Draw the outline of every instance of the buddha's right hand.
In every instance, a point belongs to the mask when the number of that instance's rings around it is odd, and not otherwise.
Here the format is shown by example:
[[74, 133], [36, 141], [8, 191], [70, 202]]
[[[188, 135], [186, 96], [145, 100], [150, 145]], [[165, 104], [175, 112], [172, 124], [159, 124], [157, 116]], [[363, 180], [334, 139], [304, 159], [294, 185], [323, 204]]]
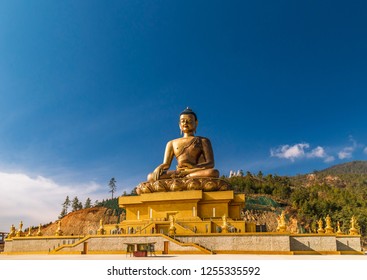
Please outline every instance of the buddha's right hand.
[[153, 171], [153, 177], [155, 181], [158, 180], [159, 180], [159, 179], [162, 174], [164, 170], [164, 166], [160, 165]]

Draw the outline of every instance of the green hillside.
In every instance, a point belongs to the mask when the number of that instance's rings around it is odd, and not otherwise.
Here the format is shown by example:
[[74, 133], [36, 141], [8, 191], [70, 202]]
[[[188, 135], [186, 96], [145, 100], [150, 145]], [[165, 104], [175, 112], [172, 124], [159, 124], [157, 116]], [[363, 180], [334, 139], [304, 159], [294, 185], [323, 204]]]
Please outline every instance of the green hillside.
[[[303, 232], [316, 232], [317, 228], [317, 220], [324, 219], [328, 214], [332, 218], [333, 226], [336, 227], [336, 221], [340, 223], [342, 231], [347, 233], [350, 226], [350, 220], [353, 215], [357, 217], [362, 235], [367, 236], [367, 161], [355, 161], [334, 166], [324, 170], [309, 174], [293, 176], [263, 175], [261, 171], [255, 174], [248, 172], [243, 176], [237, 176], [225, 179], [230, 182], [234, 191], [246, 194], [249, 209], [254, 209], [277, 212], [284, 209], [287, 211], [288, 218], [293, 217], [298, 220]], [[277, 203], [268, 203], [272, 200]]]

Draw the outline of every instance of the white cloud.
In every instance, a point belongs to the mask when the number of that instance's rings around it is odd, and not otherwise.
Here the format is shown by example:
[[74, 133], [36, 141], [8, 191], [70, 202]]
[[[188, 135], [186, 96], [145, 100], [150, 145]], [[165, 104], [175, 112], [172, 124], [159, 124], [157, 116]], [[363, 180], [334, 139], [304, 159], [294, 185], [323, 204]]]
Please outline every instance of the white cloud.
[[367, 154], [367, 147], [365, 148], [364, 149], [364, 153]]
[[324, 160], [324, 162], [328, 163], [334, 161], [335, 159], [335, 157], [333, 156], [326, 156]]
[[324, 159], [324, 162], [331, 162], [335, 160], [336, 159], [332, 156], [330, 156], [326, 153], [324, 148], [320, 146], [319, 146], [315, 148], [310, 152], [305, 155], [309, 158], [319, 158]]
[[284, 145], [279, 147], [275, 149], [271, 149], [270, 153], [272, 157], [276, 157], [281, 158], [288, 159], [292, 161], [299, 158], [319, 158], [324, 159], [325, 162], [330, 162], [336, 159], [332, 156], [328, 155], [323, 147], [319, 146], [313, 149], [309, 152], [307, 151], [310, 147], [311, 146], [307, 143], [300, 143], [292, 146], [288, 145]]
[[93, 182], [83, 185], [61, 185], [51, 180], [41, 176], [33, 178], [25, 174], [7, 173], [0, 172], [0, 231], [8, 232], [11, 225], [14, 224], [17, 228], [20, 221], [22, 220], [25, 227], [32, 226], [36, 226], [40, 223], [44, 224], [56, 220], [60, 213], [62, 208], [62, 204], [68, 194], [71, 200], [76, 196], [83, 202], [88, 197], [92, 195], [101, 187]]
[[293, 161], [297, 158], [301, 158], [304, 157], [306, 148], [309, 148], [309, 144], [305, 143], [300, 143], [292, 146], [288, 145], [284, 145], [279, 147], [275, 149], [271, 149], [271, 156], [274, 157], [289, 159], [289, 160]]
[[348, 147], [344, 148], [342, 151], [341, 150], [338, 154], [339, 159], [347, 159], [352, 158], [352, 154], [354, 150], [354, 149], [350, 147]]
[[308, 152], [307, 157], [312, 158], [324, 158], [326, 155], [324, 148], [323, 148], [319, 146], [318, 146], [309, 153]]
[[356, 149], [358, 147], [357, 143], [352, 136], [349, 136], [349, 141], [353, 143], [352, 144], [351, 146], [348, 146], [342, 149], [338, 154], [339, 159], [347, 159], [352, 158], [353, 154], [353, 153]]

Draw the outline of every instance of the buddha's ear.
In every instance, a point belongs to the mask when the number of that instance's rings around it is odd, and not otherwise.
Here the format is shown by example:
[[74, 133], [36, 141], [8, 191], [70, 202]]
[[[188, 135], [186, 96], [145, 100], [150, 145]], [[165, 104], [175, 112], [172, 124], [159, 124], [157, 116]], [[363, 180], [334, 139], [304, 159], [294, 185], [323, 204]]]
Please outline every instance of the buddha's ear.
[[178, 123], [180, 131], [180, 134], [182, 137], [183, 133], [181, 127], [181, 125], [180, 120]]

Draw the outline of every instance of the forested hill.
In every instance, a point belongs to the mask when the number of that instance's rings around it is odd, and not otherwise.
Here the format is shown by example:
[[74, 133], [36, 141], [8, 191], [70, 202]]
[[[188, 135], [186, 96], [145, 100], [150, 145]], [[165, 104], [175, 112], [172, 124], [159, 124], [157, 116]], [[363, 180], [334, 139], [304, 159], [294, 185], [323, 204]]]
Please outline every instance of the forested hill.
[[342, 163], [344, 164], [339, 164], [323, 170], [316, 172], [317, 174], [324, 175], [333, 175], [350, 174], [354, 174], [367, 175], [367, 161], [351, 161], [353, 162]]
[[[233, 191], [246, 194], [246, 209], [256, 209], [264, 211], [272, 211], [278, 214], [281, 210], [285, 210], [288, 218], [295, 217], [306, 232], [316, 232], [317, 228], [317, 221], [329, 215], [335, 223], [340, 222], [343, 232], [347, 232], [350, 225], [350, 220], [353, 215], [359, 220], [360, 231], [363, 236], [367, 235], [367, 161], [355, 161], [334, 166], [327, 169], [308, 174], [293, 176], [281, 176], [269, 174], [265, 175], [260, 171], [256, 174], [248, 172], [235, 175], [225, 179], [230, 181]], [[269, 198], [276, 202], [278, 206], [268, 203]]]
[[336, 165], [320, 171], [315, 171], [311, 174], [298, 175], [291, 178], [292, 182], [294, 186], [308, 186], [318, 184], [324, 184], [342, 187], [358, 187], [367, 188], [367, 161], [354, 161]]

